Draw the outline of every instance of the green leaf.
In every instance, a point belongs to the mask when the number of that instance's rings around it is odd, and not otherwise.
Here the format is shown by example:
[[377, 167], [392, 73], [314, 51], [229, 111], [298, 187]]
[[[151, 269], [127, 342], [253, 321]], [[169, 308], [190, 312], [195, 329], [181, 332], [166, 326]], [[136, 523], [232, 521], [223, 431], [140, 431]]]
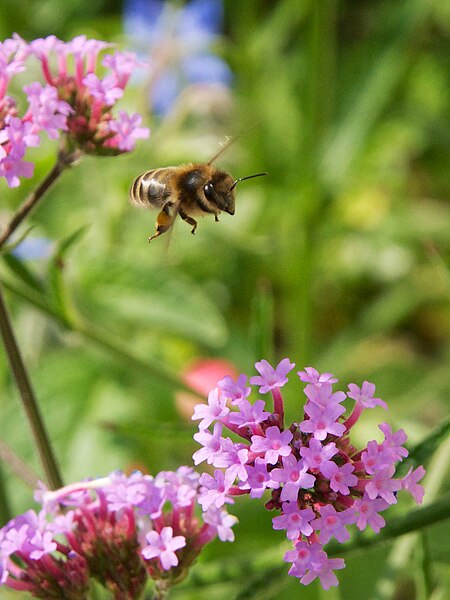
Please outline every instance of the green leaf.
[[56, 250], [54, 255], [55, 259], [59, 258], [60, 259], [64, 257], [69, 249], [81, 239], [86, 233], [90, 226], [89, 224], [84, 224], [75, 230], [70, 234], [66, 237], [58, 242]]
[[68, 292], [64, 278], [64, 258], [67, 253], [83, 236], [90, 225], [83, 225], [62, 240], [58, 241], [53, 257], [50, 268], [49, 277], [50, 284], [56, 305], [59, 311], [66, 319], [70, 320], [74, 318], [75, 311]]
[[[444, 441], [447, 439], [450, 434], [450, 417], [448, 417], [443, 421], [419, 444], [412, 449], [409, 456], [405, 466], [405, 471], [411, 462], [415, 465], [418, 465], [427, 462]], [[399, 469], [398, 472], [402, 473]]]
[[4, 254], [3, 257], [4, 262], [10, 271], [23, 283], [37, 291], [43, 293], [45, 289], [43, 283], [39, 279], [26, 264], [23, 260], [11, 254]]
[[183, 276], [171, 274], [167, 277], [153, 272], [150, 288], [144, 291], [137, 289], [130, 290], [114, 285], [99, 285], [93, 291], [104, 308], [104, 312], [113, 312], [120, 318], [130, 322], [149, 326], [156, 330], [178, 335], [199, 343], [216, 348], [223, 346], [228, 337], [228, 330], [225, 320], [217, 307], [202, 290], [200, 286]]

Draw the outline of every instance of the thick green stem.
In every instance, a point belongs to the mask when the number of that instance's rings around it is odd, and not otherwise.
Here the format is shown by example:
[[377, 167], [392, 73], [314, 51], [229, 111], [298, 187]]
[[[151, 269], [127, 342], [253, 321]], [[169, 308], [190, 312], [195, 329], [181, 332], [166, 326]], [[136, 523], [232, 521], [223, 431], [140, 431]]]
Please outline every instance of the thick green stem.
[[0, 331], [13, 375], [20, 393], [22, 401], [46, 476], [48, 484], [53, 490], [62, 486], [62, 481], [56, 460], [52, 450], [46, 430], [39, 410], [34, 392], [17, 344], [11, 325], [7, 309], [3, 297], [2, 289], [0, 284]]

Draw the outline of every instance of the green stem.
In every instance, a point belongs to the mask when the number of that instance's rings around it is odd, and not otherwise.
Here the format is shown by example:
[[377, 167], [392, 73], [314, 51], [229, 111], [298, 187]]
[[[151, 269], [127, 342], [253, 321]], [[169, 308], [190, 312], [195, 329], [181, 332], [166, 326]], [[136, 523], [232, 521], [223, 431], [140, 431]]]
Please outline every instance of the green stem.
[[160, 581], [156, 581], [155, 584], [154, 592], [153, 596], [153, 600], [166, 600], [166, 597], [167, 599], [169, 593], [170, 587], [167, 581], [162, 580]]
[[0, 284], [0, 331], [11, 368], [13, 374], [22, 399], [22, 402], [26, 413], [45, 473], [48, 484], [53, 490], [62, 486], [62, 481], [57, 464], [38, 406], [34, 392], [17, 344], [11, 325], [6, 305], [3, 298], [2, 288]]
[[5, 482], [5, 478], [3, 469], [3, 465], [0, 464], [0, 526], [6, 523], [12, 518], [12, 514], [8, 496]]
[[73, 331], [77, 332], [87, 339], [94, 342], [116, 358], [123, 365], [130, 366], [138, 371], [143, 372], [167, 385], [179, 390], [184, 390], [192, 392], [192, 388], [186, 385], [177, 374], [162, 363], [152, 357], [151, 361], [140, 358], [124, 345], [123, 341], [111, 335], [105, 330], [96, 326], [94, 323], [83, 320], [77, 319], [68, 323], [68, 327]]
[[141, 358], [120, 339], [93, 323], [77, 315], [62, 315], [41, 294], [30, 288], [18, 285], [4, 278], [3, 284], [8, 290], [24, 299], [46, 315], [52, 317], [65, 329], [79, 334], [106, 351], [122, 365], [126, 365], [137, 372], [146, 374], [177, 390], [183, 390], [191, 392], [195, 390], [184, 382], [178, 374], [162, 363], [152, 358]]
[[38, 186], [19, 207], [8, 224], [4, 228], [0, 236], [0, 250], [10, 237], [22, 222], [35, 207], [45, 193], [58, 178], [65, 169], [77, 161], [81, 154], [77, 151], [69, 153], [62, 149], [58, 153], [57, 161], [51, 170]]
[[[35, 490], [38, 486], [39, 479], [36, 473], [23, 461], [16, 454], [4, 440], [0, 439], [0, 461], [7, 465], [9, 470], [11, 471], [29, 487]], [[0, 501], [0, 508], [2, 505], [2, 501]]]
[[356, 549], [373, 546], [418, 530], [423, 529], [431, 525], [445, 520], [450, 517], [450, 494], [447, 494], [432, 504], [413, 510], [401, 517], [389, 521], [383, 529], [376, 535], [360, 535], [356, 537], [350, 542], [342, 546], [337, 544], [329, 544], [327, 547], [327, 552], [332, 555], [348, 553]]

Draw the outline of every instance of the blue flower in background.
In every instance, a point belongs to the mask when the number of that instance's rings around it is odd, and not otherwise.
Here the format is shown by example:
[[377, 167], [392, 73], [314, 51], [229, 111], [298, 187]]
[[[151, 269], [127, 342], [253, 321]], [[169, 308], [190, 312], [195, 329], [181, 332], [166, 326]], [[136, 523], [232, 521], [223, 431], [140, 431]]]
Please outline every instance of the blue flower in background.
[[139, 54], [149, 54], [151, 74], [150, 89], [150, 99], [153, 110], [156, 114], [163, 115], [171, 108], [175, 100], [185, 88], [191, 85], [212, 84], [227, 86], [231, 83], [232, 75], [228, 65], [212, 52], [211, 48], [221, 31], [223, 15], [222, 0], [192, 0], [181, 7], [162, 0], [125, 0], [124, 22], [125, 30]]
[[55, 245], [52, 241], [46, 238], [24, 238], [12, 251], [12, 255], [20, 259], [29, 260], [41, 260], [49, 258], [53, 253]]

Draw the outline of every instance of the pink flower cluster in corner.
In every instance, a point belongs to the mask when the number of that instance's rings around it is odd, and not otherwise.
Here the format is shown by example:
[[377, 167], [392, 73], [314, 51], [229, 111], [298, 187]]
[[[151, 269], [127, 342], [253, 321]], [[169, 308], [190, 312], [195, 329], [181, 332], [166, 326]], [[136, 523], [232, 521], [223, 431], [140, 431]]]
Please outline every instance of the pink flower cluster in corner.
[[90, 577], [95, 579], [107, 588], [115, 598], [139, 599], [149, 575], [153, 580], [178, 581], [184, 577], [204, 546], [216, 536], [222, 541], [233, 541], [232, 525], [238, 520], [221, 507], [213, 506], [203, 509], [201, 517], [195, 513], [198, 506], [199, 476], [192, 468], [181, 467], [175, 472], [161, 472], [155, 478], [136, 472], [128, 477], [121, 472], [114, 472], [105, 478], [73, 484], [56, 491], [39, 490], [35, 498], [43, 504], [39, 514], [31, 510], [12, 520], [0, 530], [0, 584], [15, 590], [24, 590], [36, 597], [83, 599], [87, 597]]
[[[273, 529], [285, 531], [294, 548], [286, 552], [284, 560], [292, 564], [289, 573], [306, 585], [318, 578], [324, 590], [339, 584], [334, 571], [345, 567], [344, 559], [328, 557], [323, 547], [332, 537], [342, 543], [350, 537], [347, 526], [354, 524], [362, 531], [369, 525], [377, 534], [386, 523], [380, 513], [397, 502], [397, 492], [402, 489], [407, 490], [418, 504], [422, 501], [424, 490], [418, 483], [426, 471], [420, 466], [402, 478], [394, 478], [396, 463], [407, 457], [408, 452], [403, 445], [407, 437], [402, 428], [394, 433], [386, 422], [379, 425], [384, 438], [381, 443], [371, 439], [364, 448], [357, 449], [350, 440], [350, 431], [364, 410], [378, 406], [387, 409], [385, 401], [375, 397], [375, 385], [365, 381], [361, 388], [350, 383], [347, 393], [332, 390], [337, 380], [330, 373], [320, 374], [311, 366], [297, 374], [306, 385], [304, 391], [306, 399], [300, 420], [284, 427], [284, 405], [281, 389], [288, 382], [287, 374], [296, 366], [286, 358], [274, 369], [265, 359], [255, 365], [259, 375], [250, 378], [250, 384], [259, 387], [259, 394], [271, 394], [274, 408], [269, 410], [262, 398], [250, 403], [251, 386], [247, 386], [247, 377], [241, 374], [236, 382], [229, 377], [223, 378], [209, 394], [207, 404], [196, 405], [192, 419], [199, 420], [199, 432], [193, 437], [202, 447], [192, 456], [196, 465], [204, 461], [215, 467], [214, 476], [204, 473], [201, 477], [200, 504], [205, 508], [213, 506], [220, 507], [233, 495], [249, 494], [253, 498], [259, 498], [269, 489], [271, 496], [266, 505], [266, 509], [281, 511], [273, 520]], [[348, 417], [343, 403], [348, 397], [356, 402]], [[236, 442], [223, 434], [225, 428], [238, 436], [241, 441]]]
[[[112, 113], [112, 109], [123, 93], [132, 72], [139, 64], [134, 54], [129, 52], [106, 54], [101, 63], [108, 70], [102, 78], [96, 73], [99, 53], [108, 48], [110, 44], [80, 36], [66, 43], [51, 35], [44, 39], [37, 39], [28, 44], [16, 34], [11, 38], [0, 43], [0, 176], [5, 177], [10, 188], [20, 185], [20, 177], [33, 177], [34, 164], [23, 159], [27, 148], [39, 146], [41, 133], [45, 132], [50, 139], [57, 140], [62, 133], [68, 150], [78, 149], [86, 153], [106, 155], [114, 155], [133, 150], [136, 139], [148, 137], [149, 130], [140, 126], [142, 118], [137, 114], [129, 115], [121, 109], [116, 117]], [[27, 100], [27, 109], [19, 111], [17, 100], [7, 94], [9, 84], [14, 75], [26, 70], [27, 58], [37, 59], [41, 64], [44, 83], [33, 82], [23, 87]]]

